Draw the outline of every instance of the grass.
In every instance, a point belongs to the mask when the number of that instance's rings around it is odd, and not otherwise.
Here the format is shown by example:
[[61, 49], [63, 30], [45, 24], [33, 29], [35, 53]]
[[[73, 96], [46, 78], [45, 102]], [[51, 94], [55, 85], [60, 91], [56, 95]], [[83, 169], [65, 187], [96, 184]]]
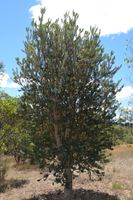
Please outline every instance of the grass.
[[117, 190], [121, 190], [125, 189], [125, 186], [121, 183], [112, 183], [112, 189]]
[[[110, 161], [105, 167], [105, 176], [102, 181], [96, 180], [92, 182], [89, 178], [89, 175], [81, 173], [79, 177], [74, 180], [74, 195], [73, 199], [96, 200], [125, 200], [132, 199], [132, 195], [133, 171], [133, 145], [121, 145], [114, 148]], [[8, 157], [8, 171], [5, 182], [0, 192], [0, 200], [34, 200], [46, 199], [49, 200], [63, 200], [63, 189], [61, 186], [56, 184], [52, 185], [53, 178], [51, 174], [46, 181], [42, 181], [38, 182], [37, 180], [42, 176], [37, 166], [31, 165], [28, 163], [24, 164], [16, 165], [12, 157]]]

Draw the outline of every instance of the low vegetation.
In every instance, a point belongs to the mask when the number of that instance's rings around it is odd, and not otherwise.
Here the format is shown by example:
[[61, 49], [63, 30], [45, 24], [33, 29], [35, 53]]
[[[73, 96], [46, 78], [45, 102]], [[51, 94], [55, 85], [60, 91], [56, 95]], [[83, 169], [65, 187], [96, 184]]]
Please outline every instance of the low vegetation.
[[[85, 173], [81, 173], [79, 177], [74, 180], [74, 190], [73, 199], [76, 200], [109, 200], [132, 200], [133, 198], [132, 184], [133, 180], [132, 170], [133, 162], [133, 157], [131, 156], [133, 153], [133, 145], [122, 145], [115, 147], [112, 153], [111, 160], [105, 167], [105, 175], [102, 180], [99, 180], [94, 177], [91, 181], [89, 175]], [[54, 179], [51, 174], [45, 181], [42, 180], [38, 182], [37, 180], [42, 178], [42, 173], [41, 175], [38, 167], [34, 165], [28, 163], [16, 165], [12, 157], [8, 157], [8, 171], [5, 180], [4, 184], [0, 187], [0, 199], [3, 200], [7, 199], [10, 200], [38, 200], [42, 199], [53, 200], [63, 200], [63, 187], [59, 184], [52, 184]], [[129, 165], [126, 164], [129, 163]]]

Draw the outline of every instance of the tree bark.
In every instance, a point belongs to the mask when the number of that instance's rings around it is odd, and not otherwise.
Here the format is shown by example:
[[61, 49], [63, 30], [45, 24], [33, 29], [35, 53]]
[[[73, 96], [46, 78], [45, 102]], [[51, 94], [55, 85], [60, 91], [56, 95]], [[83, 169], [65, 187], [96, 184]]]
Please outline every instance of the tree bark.
[[64, 176], [65, 180], [64, 195], [64, 199], [67, 200], [71, 200], [72, 198], [72, 172], [70, 168], [66, 168], [68, 169], [65, 169]]

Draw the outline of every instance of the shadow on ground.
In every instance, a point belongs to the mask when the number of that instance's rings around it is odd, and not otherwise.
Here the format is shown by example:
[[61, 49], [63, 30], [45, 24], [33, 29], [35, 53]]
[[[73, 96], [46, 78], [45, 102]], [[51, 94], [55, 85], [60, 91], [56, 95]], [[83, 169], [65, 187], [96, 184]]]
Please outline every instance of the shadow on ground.
[[[73, 196], [72, 200], [89, 200], [87, 199], [92, 200], [120, 200], [117, 196], [106, 194], [108, 193], [98, 192], [91, 190], [77, 189], [79, 190], [74, 190]], [[59, 189], [59, 191], [53, 192], [49, 192], [49, 193], [38, 196], [35, 196], [28, 199], [22, 199], [25, 200], [45, 200], [43, 199], [48, 200], [64, 200], [63, 196], [64, 198], [63, 191], [62, 193]]]
[[15, 188], [20, 188], [24, 186], [24, 185], [29, 183], [29, 181], [28, 180], [20, 179], [22, 180], [14, 179], [10, 179], [12, 180], [7, 180], [2, 184], [0, 186], [0, 193], [3, 193], [7, 191], [5, 190], [9, 190]]

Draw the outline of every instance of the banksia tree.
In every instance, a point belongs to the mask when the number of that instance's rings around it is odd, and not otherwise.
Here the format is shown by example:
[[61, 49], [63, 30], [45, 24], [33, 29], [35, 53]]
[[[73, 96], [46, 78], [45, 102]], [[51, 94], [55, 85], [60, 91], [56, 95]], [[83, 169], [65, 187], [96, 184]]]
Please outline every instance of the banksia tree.
[[24, 45], [24, 50], [25, 56], [21, 61], [18, 57], [17, 62], [20, 68], [15, 71], [15, 81], [20, 84], [23, 92], [22, 103], [23, 107], [27, 110], [27, 114], [36, 125], [36, 130], [33, 137], [35, 145], [37, 159], [40, 163], [42, 167], [48, 167], [55, 177], [55, 181], [64, 185], [66, 198], [68, 199], [72, 191], [72, 183], [75, 171], [82, 172], [87, 171], [90, 173], [91, 171], [99, 175], [102, 173], [101, 163], [105, 162], [106, 158], [104, 152], [104, 150], [112, 146], [113, 137], [110, 131], [118, 104], [116, 100], [116, 93], [120, 90], [118, 86], [120, 84], [114, 82], [113, 78], [120, 67], [114, 67], [115, 59], [113, 53], [108, 54], [104, 53], [104, 48], [101, 44], [100, 39], [100, 33], [96, 27], [90, 27], [89, 31], [85, 31], [80, 29], [77, 24], [78, 15], [74, 11], [71, 17], [67, 12], [61, 21], [57, 20], [53, 23], [50, 19], [45, 23], [43, 23], [44, 10], [42, 10], [42, 14], [39, 20], [39, 25], [34, 20], [31, 27], [27, 29], [27, 36]]

